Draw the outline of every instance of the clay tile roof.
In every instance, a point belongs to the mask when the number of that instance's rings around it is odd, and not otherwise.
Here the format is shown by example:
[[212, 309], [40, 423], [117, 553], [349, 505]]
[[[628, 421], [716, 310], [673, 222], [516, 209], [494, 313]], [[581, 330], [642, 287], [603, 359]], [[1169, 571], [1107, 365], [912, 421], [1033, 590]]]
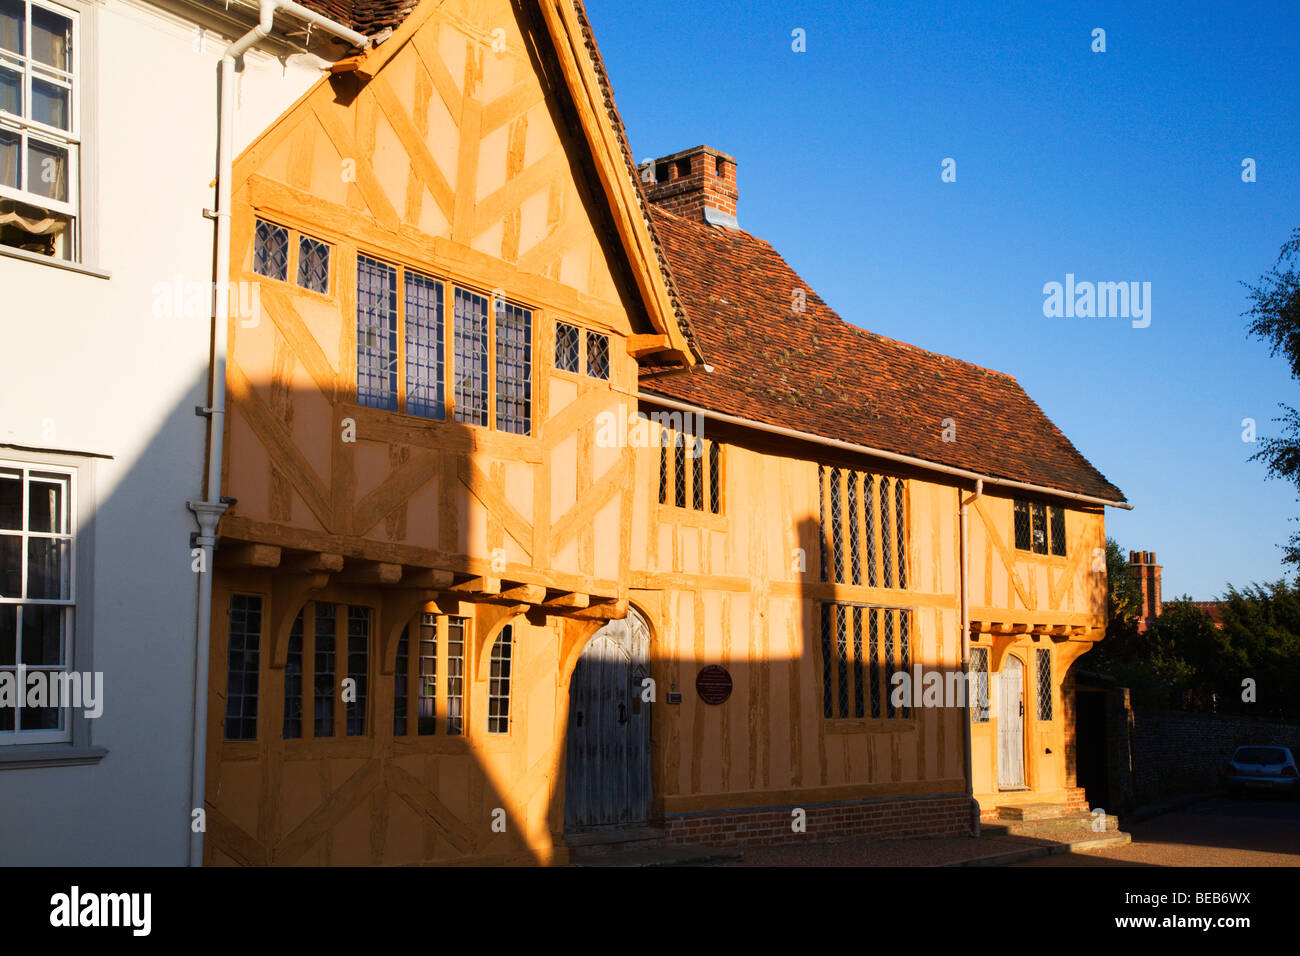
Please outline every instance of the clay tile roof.
[[301, 0], [302, 5], [336, 21], [368, 37], [373, 36], [387, 28], [396, 29], [415, 8], [420, 0]]
[[[655, 207], [655, 227], [712, 373], [679, 374], [644, 383], [641, 389], [726, 414], [998, 477], [1121, 502], [1123, 494], [1084, 458], [1012, 377], [902, 343], [848, 324], [832, 311], [768, 243], [745, 232], [689, 221]], [[944, 419], [956, 420], [956, 442], [943, 442]], [[805, 290], [806, 312], [792, 310], [794, 290]]]

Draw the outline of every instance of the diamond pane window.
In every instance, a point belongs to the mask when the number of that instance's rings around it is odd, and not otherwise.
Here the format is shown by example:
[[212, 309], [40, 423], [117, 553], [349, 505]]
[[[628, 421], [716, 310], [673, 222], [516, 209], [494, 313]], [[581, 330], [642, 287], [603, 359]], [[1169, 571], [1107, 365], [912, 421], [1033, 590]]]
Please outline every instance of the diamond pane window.
[[1046, 505], [1034, 501], [1031, 508], [1032, 518], [1032, 549], [1036, 554], [1048, 554]]
[[704, 511], [704, 447], [701, 439], [695, 438], [692, 442], [691, 450], [692, 466], [692, 508], [697, 511]]
[[891, 505], [889, 489], [890, 483], [889, 479], [882, 477], [879, 483], [879, 511], [881, 554], [881, 586], [887, 588], [894, 587], [890, 524]]
[[716, 442], [709, 442], [710, 504], [710, 512], [715, 515], [720, 513], [721, 496], [720, 455], [720, 445]]
[[823, 603], [821, 607], [821, 652], [823, 668], [823, 706], [824, 718], [833, 718], [831, 667], [831, 619], [834, 605]]
[[896, 716], [895, 708], [892, 691], [894, 686], [892, 680], [896, 668], [895, 649], [894, 616], [891, 610], [883, 610], [884, 650], [884, 690], [886, 694], [886, 716], [891, 718]]
[[970, 652], [970, 672], [972, 676], [974, 699], [971, 703], [973, 721], [980, 723], [990, 722], [989, 673], [989, 649], [985, 647], [973, 647]]
[[902, 589], [907, 587], [905, 536], [904, 490], [902, 481], [895, 479], [894, 484], [895, 512], [894, 531], [897, 565], [897, 586]]
[[485, 297], [456, 287], [454, 310], [454, 367], [456, 379], [454, 393], [454, 420], [459, 423], [488, 427], [488, 301]]
[[287, 280], [289, 251], [289, 232], [287, 228], [258, 219], [255, 226], [253, 270], [256, 274], [281, 281]]
[[495, 344], [496, 374], [495, 387], [496, 414], [495, 423], [498, 430], [514, 434], [527, 435], [531, 434], [531, 396], [532, 312], [499, 299], [496, 301]]
[[[899, 663], [902, 673], [911, 673], [909, 634], [909, 627], [910, 615], [904, 611], [898, 611], [898, 620]], [[911, 707], [903, 707], [900, 711], [901, 716], [910, 716]], [[911, 690], [913, 695], [920, 694], [921, 688], [914, 686]]]
[[444, 379], [445, 375], [444, 290], [442, 282], [407, 269], [404, 275], [406, 406], [406, 413], [441, 420], [445, 418]]
[[858, 475], [854, 472], [848, 472], [847, 494], [848, 520], [851, 582], [856, 585], [861, 585], [861, 564], [858, 515]]
[[1037, 699], [1037, 716], [1040, 721], [1051, 721], [1053, 717], [1051, 663], [1051, 650], [1047, 648], [1037, 648], [1036, 653]]
[[870, 693], [870, 713], [872, 718], [879, 718], [881, 714], [881, 687], [882, 669], [880, 665], [879, 648], [879, 611], [873, 608], [868, 610], [869, 628], [869, 636], [868, 659], [870, 663], [869, 681]]
[[818, 493], [819, 513], [818, 528], [821, 582], [828, 582], [828, 554], [829, 548], [827, 541], [825, 477], [826, 470], [824, 466], [818, 464]]
[[863, 480], [864, 530], [867, 568], [866, 585], [872, 587], [877, 586], [876, 535], [874, 511], [875, 493], [875, 476], [868, 475]]
[[603, 379], [608, 379], [610, 374], [610, 366], [609, 337], [603, 334], [588, 331], [586, 335], [587, 341], [587, 375], [594, 378]]
[[1051, 554], [1058, 556], [1066, 556], [1066, 548], [1065, 509], [1060, 507], [1051, 507], [1050, 512], [1051, 536]]
[[363, 406], [391, 410], [397, 410], [398, 359], [396, 269], [392, 266], [359, 254], [357, 269], [357, 403]]
[[560, 370], [578, 373], [580, 358], [580, 330], [575, 326], [561, 322], [557, 322], [555, 328], [555, 367]]
[[833, 467], [829, 472], [830, 521], [832, 548], [831, 553], [832, 582], [839, 583], [844, 582], [843, 525], [843, 520], [841, 503], [840, 478], [841, 472]]
[[1020, 550], [1031, 550], [1032, 537], [1031, 532], [1030, 505], [1028, 501], [1017, 499], [1014, 502], [1014, 531], [1015, 547]]
[[677, 507], [686, 508], [686, 456], [685, 435], [678, 434], [675, 438], [674, 459], [674, 477], [675, 503]]
[[504, 734], [509, 732], [510, 693], [513, 632], [512, 625], [506, 625], [494, 645], [490, 662], [488, 732], [495, 734]]
[[254, 740], [257, 736], [258, 690], [262, 609], [262, 599], [259, 595], [231, 595], [229, 616], [228, 665], [226, 696], [225, 737], [230, 740]]
[[860, 606], [853, 606], [853, 678], [854, 700], [854, 718], [864, 718], [862, 618], [864, 609]]
[[660, 436], [659, 492], [658, 499], [660, 504], [667, 504], [668, 472], [669, 468], [668, 461], [669, 434], [667, 429], [661, 429]]
[[329, 267], [330, 247], [325, 243], [306, 236], [299, 236], [297, 282], [300, 287], [323, 294], [328, 294], [329, 284]]
[[841, 604], [835, 605], [836, 666], [838, 694], [838, 716], [847, 717], [849, 712], [848, 701], [848, 670], [846, 624], [845, 620], [847, 608]]

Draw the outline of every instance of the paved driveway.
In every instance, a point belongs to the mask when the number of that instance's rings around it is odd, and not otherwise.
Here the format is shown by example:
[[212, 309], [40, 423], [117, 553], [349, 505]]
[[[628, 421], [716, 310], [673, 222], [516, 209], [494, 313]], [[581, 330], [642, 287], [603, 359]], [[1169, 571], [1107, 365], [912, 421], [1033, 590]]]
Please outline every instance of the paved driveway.
[[1121, 826], [1132, 834], [1133, 842], [1129, 845], [1083, 853], [1054, 856], [1025, 861], [1020, 866], [1300, 866], [1300, 800], [1213, 798], [1183, 809], [1128, 826], [1121, 818]]

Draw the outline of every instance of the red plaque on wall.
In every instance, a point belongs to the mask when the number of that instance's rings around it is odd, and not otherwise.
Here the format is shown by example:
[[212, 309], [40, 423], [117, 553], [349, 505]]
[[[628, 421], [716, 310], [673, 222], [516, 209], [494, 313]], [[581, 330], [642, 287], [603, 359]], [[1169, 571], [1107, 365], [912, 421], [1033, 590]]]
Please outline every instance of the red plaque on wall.
[[697, 693], [702, 701], [708, 704], [715, 705], [725, 702], [731, 694], [733, 685], [731, 676], [725, 668], [719, 665], [708, 665], [701, 669], [698, 674], [695, 682]]

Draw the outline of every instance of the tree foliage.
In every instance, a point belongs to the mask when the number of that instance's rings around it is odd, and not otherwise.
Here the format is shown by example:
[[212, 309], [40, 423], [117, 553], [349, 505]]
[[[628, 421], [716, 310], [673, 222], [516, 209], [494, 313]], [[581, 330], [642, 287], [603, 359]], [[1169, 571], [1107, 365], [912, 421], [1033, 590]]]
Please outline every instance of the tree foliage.
[[[1218, 606], [1221, 627], [1187, 595], [1166, 604], [1160, 616], [1141, 634], [1138, 630], [1142, 592], [1122, 551], [1113, 540], [1107, 540], [1109, 620], [1105, 639], [1088, 655], [1089, 667], [1128, 687], [1135, 704], [1206, 712], [1237, 713], [1291, 719], [1300, 718], [1300, 587], [1284, 580], [1240, 589], [1229, 585]], [[1254, 693], [1246, 694], [1248, 681]]]
[[[1300, 380], [1300, 270], [1300, 227], [1283, 246], [1273, 267], [1254, 284], [1244, 283], [1252, 306], [1243, 315], [1251, 317], [1248, 333], [1268, 342], [1271, 356], [1282, 355], [1287, 361], [1292, 378]], [[1300, 412], [1289, 404], [1279, 403], [1283, 415], [1273, 420], [1281, 425], [1281, 434], [1260, 438], [1260, 450], [1250, 459], [1263, 461], [1270, 476], [1285, 479], [1300, 488]], [[1283, 562], [1300, 567], [1300, 533], [1294, 533], [1284, 548]]]

